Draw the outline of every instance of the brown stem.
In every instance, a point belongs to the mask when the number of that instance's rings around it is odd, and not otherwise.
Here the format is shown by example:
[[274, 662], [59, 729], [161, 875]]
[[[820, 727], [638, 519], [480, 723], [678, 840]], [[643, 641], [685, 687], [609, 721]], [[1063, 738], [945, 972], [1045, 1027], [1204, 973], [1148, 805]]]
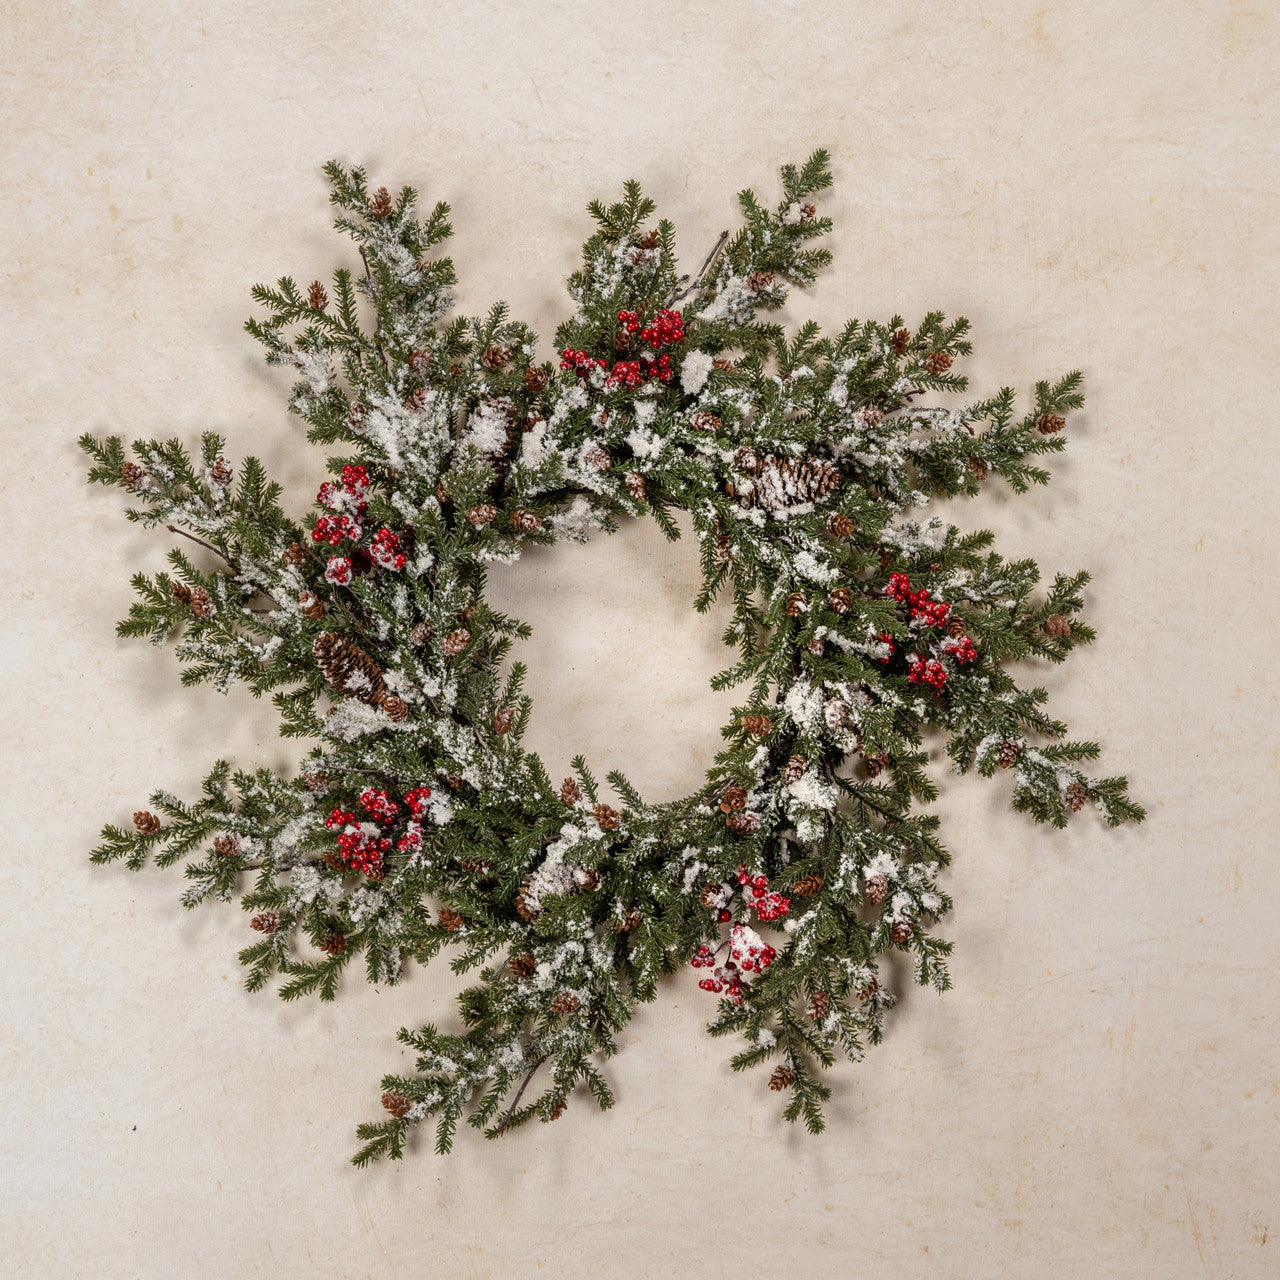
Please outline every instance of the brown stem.
[[389, 365], [380, 341], [381, 322], [378, 291], [374, 282], [365, 249], [361, 245], [359, 252], [365, 271], [365, 277], [375, 308], [375, 327], [373, 337], [374, 345], [385, 372], [389, 375]]
[[[238, 573], [239, 569], [229, 557], [213, 544], [174, 525], [167, 524], [163, 526], [169, 531], [185, 538], [211, 551], [221, 559], [233, 573]], [[282, 606], [269, 591], [259, 588], [258, 593], [270, 600], [273, 606], [273, 610], [248, 610], [257, 613], [267, 613], [280, 610]]]
[[[687, 275], [681, 276], [676, 288], [664, 304], [669, 307], [696, 291], [702, 284], [708, 271], [730, 236], [727, 230], [722, 232], [697, 273], [692, 279]], [[686, 285], [682, 290], [679, 285]]]
[[533, 1076], [550, 1055], [544, 1053], [536, 1059], [526, 1072], [511, 1104], [504, 1114], [496, 1129], [497, 1134], [503, 1134], [509, 1126], [519, 1106], [521, 1100]]

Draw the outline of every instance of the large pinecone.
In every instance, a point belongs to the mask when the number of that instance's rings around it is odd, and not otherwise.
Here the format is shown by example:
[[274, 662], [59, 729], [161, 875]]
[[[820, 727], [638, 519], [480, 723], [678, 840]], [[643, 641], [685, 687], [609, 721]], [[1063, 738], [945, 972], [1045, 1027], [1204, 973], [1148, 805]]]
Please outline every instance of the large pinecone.
[[317, 665], [331, 686], [341, 695], [355, 698], [374, 706], [381, 706], [388, 693], [381, 672], [374, 661], [355, 643], [335, 633], [323, 631], [313, 642], [313, 655]]
[[770, 454], [763, 459], [759, 471], [750, 487], [728, 483], [725, 490], [744, 507], [774, 511], [819, 501], [840, 487], [842, 477], [837, 467], [828, 460], [812, 457], [800, 458], [780, 457]]

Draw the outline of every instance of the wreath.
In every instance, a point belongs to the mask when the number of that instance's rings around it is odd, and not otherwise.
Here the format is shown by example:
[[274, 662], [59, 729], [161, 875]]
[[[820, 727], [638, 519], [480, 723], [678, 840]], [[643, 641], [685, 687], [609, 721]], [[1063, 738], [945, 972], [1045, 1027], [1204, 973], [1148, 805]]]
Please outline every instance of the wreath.
[[[764, 1066], [789, 1118], [822, 1129], [823, 1070], [881, 1040], [896, 975], [945, 990], [950, 944], [933, 930], [949, 908], [926, 745], [942, 742], [956, 772], [1013, 773], [1012, 807], [1055, 827], [1091, 802], [1112, 825], [1144, 816], [1120, 777], [1092, 778], [1080, 766], [1099, 752], [1044, 712], [1045, 690], [1016, 683], [1008, 665], [1031, 656], [1057, 662], [1095, 635], [1079, 616], [1087, 573], [1060, 574], [1042, 591], [1035, 562], [999, 556], [988, 531], [966, 532], [924, 511], [933, 497], [974, 496], [995, 475], [1020, 492], [1049, 478], [1035, 460], [1062, 448], [1065, 415], [1082, 404], [1079, 372], [1036, 384], [1033, 405], [1018, 417], [1011, 390], [953, 408], [923, 401], [966, 388], [955, 362], [970, 353], [965, 319], [852, 321], [832, 337], [807, 322], [790, 334], [767, 317], [831, 258], [816, 242], [831, 229], [810, 199], [832, 181], [825, 151], [784, 169], [775, 208], [742, 191], [740, 229], [723, 234], [695, 275], [678, 275], [672, 227], [632, 182], [616, 204], [589, 206], [596, 225], [568, 287], [576, 310], [556, 331], [557, 360], [539, 360], [536, 335], [497, 305], [483, 318], [451, 318], [448, 206], [417, 219], [414, 191], [371, 190], [364, 170], [327, 165], [337, 227], [355, 242], [360, 264], [302, 290], [290, 277], [252, 291], [266, 315], [246, 324], [272, 363], [295, 373], [289, 406], [330, 456], [308, 527], [293, 520], [256, 458], [229, 465], [221, 436], [205, 433], [197, 459], [178, 441], [82, 438], [94, 481], [126, 488], [130, 519], [183, 536], [166, 572], [133, 578], [138, 597], [118, 634], [175, 643], [184, 681], [271, 694], [283, 734], [315, 740], [295, 778], [216, 763], [194, 803], [158, 791], [128, 825], [107, 825], [93, 860], [186, 865], [185, 905], [239, 896], [253, 939], [240, 954], [251, 990], [278, 978], [281, 996], [331, 998], [358, 957], [370, 983], [392, 983], [449, 949], [455, 973], [475, 973], [454, 1028], [401, 1029], [417, 1071], [382, 1080], [384, 1119], [361, 1126], [357, 1163], [401, 1153], [414, 1126], [432, 1120], [443, 1153], [462, 1119], [491, 1135], [560, 1116], [581, 1086], [605, 1109], [614, 1097], [600, 1066], [638, 1004], [655, 998], [661, 978], [691, 964], [714, 1001], [708, 1032], [744, 1038], [734, 1069]], [[704, 581], [694, 607], [731, 595], [730, 662], [713, 684], [742, 693], [700, 789], [673, 803], [649, 804], [620, 772], [603, 793], [583, 758], [559, 785], [521, 741], [532, 710], [512, 648], [530, 629], [486, 601], [487, 566], [515, 562], [527, 545], [582, 540], [626, 517], [650, 516], [674, 539], [678, 511], [693, 523]]]

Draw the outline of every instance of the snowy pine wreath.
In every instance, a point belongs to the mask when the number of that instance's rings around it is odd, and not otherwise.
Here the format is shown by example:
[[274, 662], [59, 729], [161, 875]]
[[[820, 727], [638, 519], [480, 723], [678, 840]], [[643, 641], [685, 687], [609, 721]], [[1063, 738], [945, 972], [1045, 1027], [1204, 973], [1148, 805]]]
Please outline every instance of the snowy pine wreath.
[[[618, 204], [590, 206], [597, 227], [568, 286], [577, 310], [557, 331], [558, 364], [538, 361], [535, 334], [496, 306], [485, 319], [449, 319], [453, 265], [435, 251], [451, 232], [445, 204], [417, 221], [414, 191], [370, 190], [363, 170], [327, 166], [339, 228], [355, 241], [361, 265], [301, 291], [291, 278], [253, 292], [268, 315], [247, 324], [271, 362], [297, 371], [289, 406], [332, 454], [310, 527], [294, 522], [255, 458], [231, 468], [220, 436], [205, 434], [197, 462], [178, 441], [81, 440], [94, 462], [89, 478], [130, 491], [129, 518], [198, 543], [169, 553], [173, 573], [134, 577], [139, 596], [119, 634], [177, 641], [185, 682], [272, 692], [284, 735], [316, 740], [296, 779], [216, 763], [194, 804], [157, 792], [129, 826], [107, 826], [95, 861], [187, 863], [186, 905], [239, 895], [254, 939], [240, 954], [253, 990], [280, 976], [282, 996], [330, 998], [358, 956], [370, 982], [391, 983], [450, 947], [454, 971], [479, 973], [460, 999], [460, 1028], [401, 1030], [418, 1072], [382, 1080], [385, 1120], [361, 1126], [358, 1160], [400, 1155], [413, 1126], [434, 1119], [437, 1150], [448, 1150], [461, 1117], [493, 1136], [533, 1118], [555, 1120], [581, 1084], [606, 1108], [614, 1098], [600, 1067], [638, 1002], [654, 999], [661, 978], [690, 962], [718, 1001], [709, 1032], [746, 1038], [734, 1068], [766, 1065], [791, 1119], [822, 1128], [823, 1069], [879, 1040], [894, 997], [879, 961], [893, 951], [912, 957], [916, 982], [946, 988], [948, 944], [932, 930], [950, 905], [937, 877], [948, 860], [928, 805], [926, 733], [936, 731], [957, 771], [1013, 771], [1012, 807], [1056, 826], [1091, 801], [1111, 824], [1143, 817], [1121, 778], [1092, 779], [1079, 766], [1098, 753], [1044, 713], [1045, 690], [1017, 685], [1006, 665], [1033, 656], [1057, 662], [1094, 634], [1077, 616], [1087, 573], [1060, 575], [1041, 593], [1037, 565], [991, 552], [992, 536], [915, 515], [935, 496], [974, 495], [991, 475], [1021, 491], [1048, 478], [1032, 460], [1061, 448], [1065, 414], [1081, 405], [1079, 373], [1037, 385], [1031, 410], [1016, 417], [1010, 390], [960, 408], [926, 407], [921, 397], [962, 390], [967, 321], [855, 321], [830, 338], [809, 322], [790, 335], [764, 317], [830, 260], [814, 242], [831, 228], [809, 199], [831, 181], [825, 152], [782, 171], [782, 200], [772, 211], [743, 191], [741, 230], [723, 237], [694, 277], [677, 276], [671, 227], [632, 183]], [[715, 682], [743, 696], [700, 790], [674, 803], [647, 804], [623, 775], [611, 773], [612, 805], [581, 758], [560, 786], [520, 743], [532, 709], [509, 651], [529, 629], [486, 603], [486, 566], [515, 561], [527, 544], [583, 539], [623, 517], [650, 515], [674, 538], [673, 510], [687, 512], [700, 544], [704, 586], [695, 607], [732, 593], [731, 663]]]

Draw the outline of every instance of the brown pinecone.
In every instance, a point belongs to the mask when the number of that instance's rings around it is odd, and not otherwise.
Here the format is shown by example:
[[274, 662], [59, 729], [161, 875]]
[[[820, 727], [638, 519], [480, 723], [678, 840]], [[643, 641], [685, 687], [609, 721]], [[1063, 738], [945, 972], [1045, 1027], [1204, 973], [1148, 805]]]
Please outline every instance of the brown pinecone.
[[444, 505], [452, 500], [451, 495], [443, 480], [437, 483], [435, 495], [437, 501], [440, 505]]
[[514, 976], [523, 979], [529, 978], [536, 971], [536, 960], [532, 953], [525, 953], [509, 959], [509, 967]]
[[312, 648], [313, 656], [318, 668], [335, 691], [344, 696], [353, 696], [373, 706], [382, 705], [387, 695], [387, 690], [380, 670], [372, 659], [355, 643], [333, 632], [322, 632], [315, 638]]
[[209, 478], [211, 483], [223, 488], [229, 487], [233, 479], [233, 470], [225, 458], [218, 457], [210, 470]]
[[483, 367], [491, 371], [496, 371], [501, 369], [510, 362], [512, 355], [512, 348], [496, 345], [484, 350], [481, 357], [481, 363]]
[[1043, 623], [1043, 629], [1046, 635], [1053, 638], [1062, 638], [1071, 635], [1071, 625], [1062, 615], [1053, 614]]
[[403, 1118], [411, 1108], [412, 1102], [408, 1097], [399, 1091], [390, 1090], [381, 1094], [381, 1106], [396, 1119]]
[[313, 281], [309, 287], [307, 296], [309, 305], [313, 310], [324, 311], [328, 303], [328, 297], [324, 286], [318, 279]]
[[482, 859], [464, 858], [459, 858], [459, 865], [462, 870], [470, 874], [479, 874], [490, 870], [491, 864], [487, 861]]
[[1015, 764], [1020, 754], [1020, 745], [1015, 741], [1007, 739], [1001, 742], [997, 758], [999, 767], [1007, 769]]
[[800, 879], [794, 886], [791, 893], [799, 897], [809, 897], [816, 896], [821, 890], [824, 882], [822, 876], [811, 874]]
[[512, 525], [519, 532], [533, 532], [543, 527], [540, 519], [534, 512], [519, 506], [512, 514]]
[[135, 812], [133, 816], [133, 822], [136, 829], [144, 835], [150, 835], [156, 833], [161, 828], [161, 820], [151, 812], [144, 810]]
[[366, 410], [363, 404], [357, 401], [351, 403], [348, 409], [347, 416], [348, 428], [354, 433], [358, 434], [363, 430]]
[[890, 344], [895, 354], [900, 356], [905, 353], [910, 343], [911, 337], [910, 331], [905, 328], [901, 328], [894, 332], [890, 340]]
[[974, 476], [979, 482], [985, 481], [988, 477], [989, 471], [987, 464], [981, 459], [975, 456], [970, 456], [968, 460], [968, 468]]
[[602, 871], [593, 868], [580, 872], [579, 887], [586, 892], [595, 892], [603, 885], [605, 877]]
[[572, 807], [582, 800], [583, 793], [579, 784], [573, 777], [565, 777], [559, 794], [562, 801], [567, 807]]
[[822, 637], [815, 636], [808, 641], [805, 648], [813, 655], [820, 657], [825, 653], [825, 641]]
[[300, 593], [298, 601], [302, 615], [308, 620], [317, 621], [323, 618], [325, 614], [325, 605], [316, 594], [308, 590]]
[[729, 830], [737, 834], [753, 834], [759, 830], [761, 823], [758, 814], [745, 812], [739, 813], [734, 812], [727, 815], [726, 820], [726, 825]]
[[369, 205], [369, 212], [372, 217], [380, 220], [388, 218], [393, 210], [392, 200], [386, 187], [380, 187], [375, 193]]
[[692, 415], [690, 422], [692, 429], [702, 432], [712, 433], [718, 431], [721, 425], [721, 419], [715, 414], [708, 411], [700, 411]]
[[407, 702], [397, 696], [388, 694], [382, 698], [380, 705], [383, 712], [392, 723], [402, 723], [407, 719], [409, 710]]
[[747, 279], [747, 286], [752, 293], [759, 293], [773, 285], [775, 278], [772, 272], [756, 271], [750, 274]]
[[120, 473], [124, 485], [131, 490], [135, 490], [141, 487], [148, 477], [143, 467], [131, 461], [126, 461], [121, 464]]
[[1083, 807], [1088, 797], [1085, 787], [1079, 781], [1073, 781], [1065, 788], [1065, 798], [1071, 812], [1079, 812]]
[[852, 591], [846, 587], [836, 587], [829, 592], [828, 601], [830, 607], [836, 614], [843, 614], [849, 611], [852, 601]]
[[1035, 421], [1036, 430], [1043, 435], [1051, 435], [1063, 430], [1066, 424], [1065, 418], [1058, 414], [1041, 414]]
[[889, 884], [886, 876], [878, 874], [866, 878], [864, 891], [867, 901], [873, 905], [878, 905], [884, 902], [888, 894]]
[[523, 379], [526, 390], [535, 395], [541, 393], [546, 387], [550, 377], [543, 368], [531, 365], [525, 369]]
[[847, 516], [841, 513], [835, 513], [829, 517], [826, 523], [827, 533], [834, 538], [841, 539], [848, 538], [852, 533], [854, 528], [853, 521]]
[[347, 947], [347, 938], [341, 933], [334, 932], [326, 935], [321, 944], [321, 949], [325, 954], [335, 957], [344, 953]]
[[902, 944], [910, 940], [914, 932], [914, 925], [906, 919], [894, 922], [890, 929], [891, 938], [895, 943]]
[[798, 618], [808, 611], [808, 604], [803, 593], [798, 591], [793, 591], [786, 596], [785, 607], [786, 615], [791, 618]]
[[820, 991], [811, 996], [808, 1006], [808, 1015], [811, 1021], [818, 1021], [826, 1017], [830, 1007], [830, 997], [826, 992]]
[[811, 203], [807, 202], [801, 205], [800, 211], [801, 221], [806, 222], [812, 221], [816, 216], [817, 211], [816, 206]]
[[294, 543], [285, 549], [281, 556], [282, 562], [285, 566], [296, 566], [304, 563], [307, 558], [307, 553], [304, 547], [298, 543]]
[[341, 872], [347, 869], [347, 865], [336, 851], [330, 851], [324, 855], [324, 862], [327, 868], [336, 872]]
[[611, 464], [612, 460], [608, 452], [598, 445], [593, 445], [583, 454], [583, 462], [592, 469], [602, 471], [607, 469]]
[[304, 775], [304, 783], [311, 793], [323, 793], [329, 789], [329, 780], [323, 773], [313, 772]]
[[581, 1002], [579, 998], [570, 992], [561, 992], [551, 1001], [550, 1010], [553, 1014], [560, 1015], [572, 1014], [580, 1008]]
[[750, 714], [740, 717], [740, 724], [750, 735], [762, 738], [767, 737], [772, 729], [772, 719], [766, 714]]
[[750, 446], [742, 446], [736, 450], [733, 456], [733, 463], [736, 469], [747, 474], [757, 474], [761, 468], [762, 462], [757, 450]]
[[863, 757], [863, 762], [866, 773], [869, 779], [873, 779], [879, 776], [889, 764], [890, 759], [887, 751], [881, 750]]
[[887, 548], [882, 548], [879, 553], [878, 558], [879, 565], [882, 570], [890, 567], [893, 562], [893, 553]]
[[641, 912], [636, 909], [632, 909], [627, 912], [622, 921], [618, 922], [615, 926], [615, 932], [621, 933], [632, 931], [639, 926], [643, 918]]
[[192, 598], [192, 593], [190, 588], [176, 578], [170, 581], [171, 594], [178, 602], [189, 606]]
[[548, 1121], [552, 1122], [556, 1121], [563, 1116], [567, 1109], [567, 1101], [562, 1097], [552, 1106], [548, 1113]]
[[431, 400], [431, 390], [426, 387], [418, 387], [405, 400], [405, 408], [412, 413], [417, 413], [423, 410]]
[[874, 405], [866, 405], [858, 412], [864, 427], [873, 429], [881, 425], [884, 420], [885, 415], [882, 409]]
[[838, 468], [830, 461], [814, 457], [794, 458], [769, 454], [763, 459], [755, 482], [748, 492], [740, 492], [737, 486], [729, 484], [725, 487], [731, 497], [735, 497], [742, 507], [767, 510], [779, 510], [821, 500], [841, 486], [842, 478]]
[[234, 834], [225, 834], [216, 838], [213, 842], [214, 851], [220, 855], [227, 857], [233, 857], [238, 856], [240, 849], [240, 842]]
[[797, 1073], [792, 1067], [784, 1065], [776, 1068], [769, 1079], [769, 1089], [776, 1092], [792, 1087], [797, 1078]]
[[849, 706], [842, 698], [834, 697], [827, 700], [823, 706], [823, 716], [824, 722], [828, 729], [835, 731], [844, 727], [848, 724], [849, 714]]
[[463, 915], [449, 908], [445, 907], [439, 910], [438, 915], [439, 924], [448, 932], [456, 932], [463, 928], [465, 921]]
[[790, 784], [797, 782], [804, 774], [808, 766], [807, 757], [798, 754], [791, 756], [781, 772], [782, 779], [785, 783]]
[[465, 628], [459, 628], [447, 634], [443, 639], [441, 647], [446, 656], [455, 656], [459, 654], [465, 649], [471, 638], [470, 632]]
[[617, 811], [605, 804], [601, 803], [595, 805], [592, 810], [593, 816], [603, 830], [610, 831], [617, 830], [620, 824], [620, 817]]
[[720, 810], [727, 814], [741, 811], [746, 808], [747, 794], [745, 789], [739, 786], [731, 786], [725, 791], [720, 803]]
[[954, 614], [947, 618], [944, 629], [949, 637], [958, 638], [966, 633], [966, 626], [963, 620]]
[[878, 979], [872, 975], [855, 993], [857, 999], [862, 1002], [870, 1001], [879, 989]]
[[424, 375], [429, 368], [431, 361], [431, 353], [429, 349], [419, 349], [412, 352], [408, 359], [408, 367], [410, 372], [417, 375]]
[[515, 714], [513, 707], [507, 706], [498, 710], [493, 717], [492, 725], [494, 733], [501, 736], [507, 734], [511, 729], [514, 722]]
[[206, 619], [212, 617], [216, 611], [212, 598], [207, 590], [199, 585], [190, 589], [189, 607], [194, 616], [200, 619]]
[[646, 485], [644, 477], [636, 472], [628, 472], [625, 477], [625, 485], [631, 497], [638, 502], [644, 502], [646, 495]]
[[485, 503], [475, 506], [468, 511], [467, 518], [470, 524], [477, 529], [485, 527], [495, 519], [498, 513], [496, 507], [491, 504]]
[[732, 540], [730, 535], [717, 535], [715, 553], [717, 562], [724, 564], [732, 563], [734, 559], [732, 552]]
[[713, 369], [720, 372], [730, 372], [734, 370], [735, 366], [733, 362], [727, 359], [721, 358], [717, 358], [713, 360]]
[[461, 625], [469, 627], [477, 616], [479, 612], [479, 606], [472, 603], [458, 613], [458, 620]]
[[426, 643], [433, 633], [433, 623], [423, 620], [414, 625], [410, 633], [410, 640], [416, 647]]
[[702, 906], [708, 908], [718, 907], [724, 891], [724, 884], [715, 882], [709, 882], [701, 889], [699, 900]]
[[924, 368], [928, 373], [936, 375], [946, 372], [951, 366], [953, 362], [952, 356], [945, 352], [933, 352], [928, 355], [924, 362]]
[[273, 911], [265, 911], [254, 915], [250, 922], [250, 926], [253, 930], [270, 935], [279, 929], [281, 921], [279, 914]]

